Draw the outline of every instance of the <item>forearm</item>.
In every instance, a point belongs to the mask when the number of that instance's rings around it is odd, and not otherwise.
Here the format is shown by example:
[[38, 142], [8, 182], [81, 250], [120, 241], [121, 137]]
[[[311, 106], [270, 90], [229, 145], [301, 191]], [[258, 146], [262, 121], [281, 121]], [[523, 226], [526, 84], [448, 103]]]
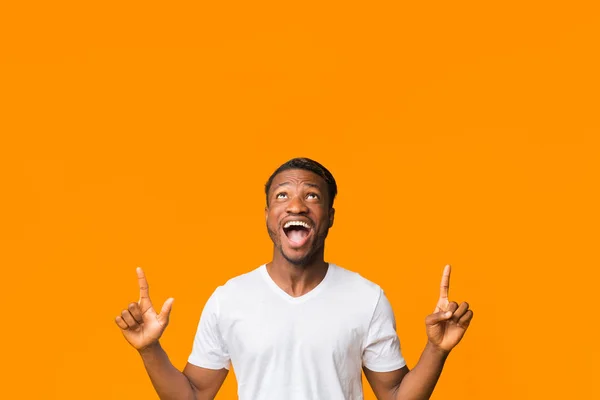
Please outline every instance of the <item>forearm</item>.
[[416, 365], [402, 380], [394, 398], [396, 400], [424, 400], [429, 399], [436, 385], [443, 368], [445, 361], [449, 353], [436, 348], [428, 342], [421, 356], [419, 361]]
[[167, 355], [158, 342], [140, 351], [141, 356], [148, 374], [155, 389], [161, 400], [201, 400], [196, 397], [196, 392], [189, 380], [183, 373], [173, 366]]

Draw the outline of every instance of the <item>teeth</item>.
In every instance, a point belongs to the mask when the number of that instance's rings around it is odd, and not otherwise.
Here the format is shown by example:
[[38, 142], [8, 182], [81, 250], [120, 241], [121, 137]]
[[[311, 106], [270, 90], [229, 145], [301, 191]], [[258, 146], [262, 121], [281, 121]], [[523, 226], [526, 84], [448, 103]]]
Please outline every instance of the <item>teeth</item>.
[[288, 221], [284, 226], [284, 228], [288, 228], [291, 226], [301, 226], [305, 228], [310, 229], [310, 226], [306, 223], [302, 221]]

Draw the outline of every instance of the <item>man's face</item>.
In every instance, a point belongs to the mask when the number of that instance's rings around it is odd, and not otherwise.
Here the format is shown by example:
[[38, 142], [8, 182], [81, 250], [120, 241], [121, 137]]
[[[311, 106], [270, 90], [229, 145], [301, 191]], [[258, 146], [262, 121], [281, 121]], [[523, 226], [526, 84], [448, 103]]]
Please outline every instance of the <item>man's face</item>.
[[333, 225], [334, 209], [329, 207], [330, 202], [326, 182], [318, 175], [309, 171], [298, 169], [292, 169], [281, 172], [273, 179], [268, 196], [268, 205], [265, 210], [268, 232], [276, 248], [283, 256], [287, 260], [295, 265], [301, 266], [310, 262], [313, 256], [322, 248], [329, 229]]

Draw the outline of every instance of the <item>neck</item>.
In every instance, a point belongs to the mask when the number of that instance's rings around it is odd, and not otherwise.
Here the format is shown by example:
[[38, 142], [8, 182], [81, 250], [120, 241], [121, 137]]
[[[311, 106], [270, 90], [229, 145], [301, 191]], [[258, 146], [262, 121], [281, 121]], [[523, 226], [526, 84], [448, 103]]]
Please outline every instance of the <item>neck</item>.
[[301, 265], [293, 264], [284, 257], [279, 250], [275, 248], [272, 261], [266, 265], [267, 271], [275, 283], [286, 292], [292, 296], [297, 297], [304, 295], [317, 286], [324, 278], [328, 269], [328, 263], [324, 261], [324, 253], [323, 248], [315, 254], [305, 263]]

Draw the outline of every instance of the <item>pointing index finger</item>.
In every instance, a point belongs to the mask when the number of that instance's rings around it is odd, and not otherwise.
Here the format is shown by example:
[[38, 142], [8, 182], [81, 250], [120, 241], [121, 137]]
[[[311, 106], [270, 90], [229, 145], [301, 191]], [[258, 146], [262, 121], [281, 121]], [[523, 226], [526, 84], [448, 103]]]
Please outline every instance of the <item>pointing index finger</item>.
[[140, 292], [140, 304], [144, 301], [149, 301], [149, 286], [142, 268], [138, 267], [137, 266], [136, 270]]
[[440, 287], [440, 299], [448, 299], [449, 286], [450, 280], [451, 267], [448, 263], [448, 265], [446, 265], [444, 269]]

